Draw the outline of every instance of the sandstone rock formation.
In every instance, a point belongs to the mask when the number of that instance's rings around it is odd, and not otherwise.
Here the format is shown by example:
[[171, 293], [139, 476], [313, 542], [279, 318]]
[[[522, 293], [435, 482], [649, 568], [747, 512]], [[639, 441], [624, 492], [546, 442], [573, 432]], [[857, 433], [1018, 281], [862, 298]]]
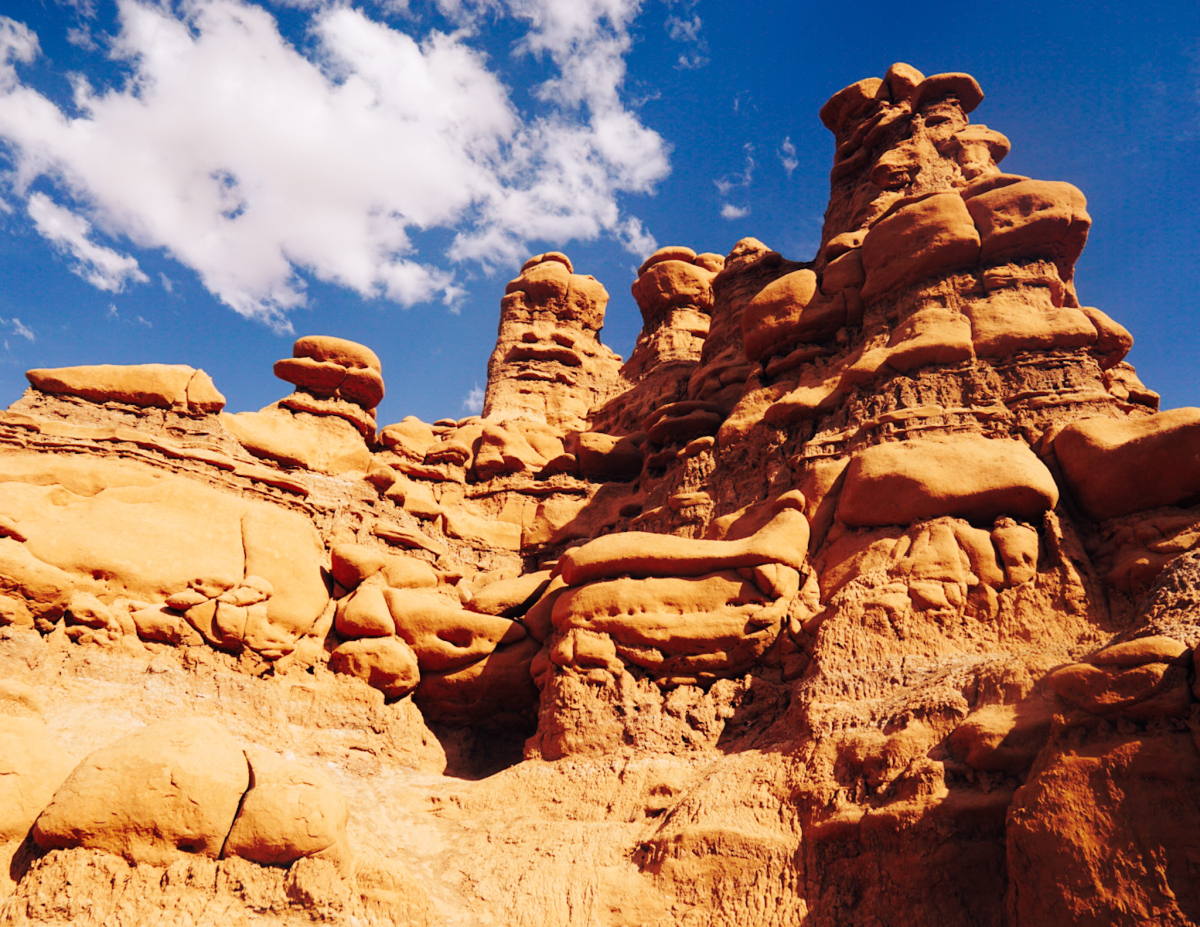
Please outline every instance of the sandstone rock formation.
[[279, 923], [625, 925], [1200, 924], [1195, 862], [1200, 851], [1200, 409], [1162, 410], [1125, 361], [1130, 333], [1078, 297], [1074, 271], [1091, 223], [1081, 191], [1000, 171], [1008, 139], [968, 119], [984, 98], [972, 77], [897, 66], [836, 93], [819, 114], [836, 143], [822, 243], [812, 260], [791, 259], [750, 237], [722, 256], [673, 245], [649, 256], [632, 285], [644, 328], [626, 364], [599, 341], [608, 292], [557, 251], [530, 258], [503, 297], [483, 416], [375, 425], [384, 372], [370, 349], [333, 337], [303, 337], [274, 371], [296, 391], [263, 411], [231, 414], [203, 372], [159, 365], [29, 371], [30, 391], [0, 416], [0, 855], [0, 924]]

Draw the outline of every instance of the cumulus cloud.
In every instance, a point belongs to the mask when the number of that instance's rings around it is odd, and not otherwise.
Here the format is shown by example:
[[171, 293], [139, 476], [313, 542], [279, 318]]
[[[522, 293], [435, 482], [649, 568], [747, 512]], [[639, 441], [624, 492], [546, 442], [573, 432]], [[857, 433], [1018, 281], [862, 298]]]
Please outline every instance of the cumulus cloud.
[[748, 215], [750, 211], [749, 208], [740, 207], [727, 203], [721, 207], [720, 213], [721, 217], [727, 220], [733, 220], [742, 218]]
[[90, 238], [92, 227], [86, 219], [55, 203], [45, 194], [38, 192], [29, 196], [27, 211], [37, 231], [58, 249], [73, 258], [73, 271], [97, 288], [114, 293], [122, 291], [128, 282], [147, 282], [148, 278], [140, 269], [136, 259], [95, 243]]
[[[131, 73], [125, 87], [99, 92], [79, 77], [70, 114], [21, 80], [16, 67], [37, 55], [37, 38], [22, 24], [0, 16], [0, 142], [7, 144], [14, 169], [6, 180], [13, 193], [26, 198], [38, 229], [72, 256], [96, 286], [143, 279], [135, 260], [91, 240], [94, 232], [166, 253], [194, 270], [208, 290], [236, 311], [286, 330], [288, 311], [305, 302], [304, 275], [405, 305], [437, 299], [452, 306], [463, 292], [446, 260], [475, 262], [488, 269], [521, 259], [531, 239], [563, 241], [609, 235], [640, 252], [649, 237], [617, 201], [622, 194], [650, 192], [669, 170], [666, 144], [625, 106], [620, 94], [637, 0], [439, 2], [465, 24], [457, 33], [429, 32], [420, 41], [344, 4], [311, 4], [310, 41], [303, 52], [283, 39], [270, 11], [240, 0], [185, 0], [176, 7], [139, 0], [118, 0], [120, 26], [108, 54]], [[521, 52], [549, 58], [551, 75], [540, 87], [538, 112], [519, 112], [498, 72], [472, 43], [470, 19], [485, 12], [519, 18], [529, 25]], [[421, 233], [437, 228], [455, 232], [447, 254], [422, 251]], [[83, 208], [91, 223], [29, 188], [38, 179]], [[46, 232], [33, 211], [57, 220], [57, 232]]]

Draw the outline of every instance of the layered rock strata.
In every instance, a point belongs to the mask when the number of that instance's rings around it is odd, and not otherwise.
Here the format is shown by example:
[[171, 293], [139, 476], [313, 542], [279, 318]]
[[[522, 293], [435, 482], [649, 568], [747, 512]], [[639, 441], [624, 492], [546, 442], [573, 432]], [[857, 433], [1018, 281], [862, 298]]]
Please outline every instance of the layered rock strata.
[[625, 365], [599, 339], [608, 293], [558, 251], [530, 258], [504, 295], [483, 416], [374, 426], [384, 373], [371, 350], [333, 337], [303, 337], [275, 372], [297, 390], [264, 411], [231, 415], [203, 372], [159, 365], [30, 371], [31, 390], [0, 416], [0, 852], [0, 923], [262, 923], [784, 925], [1200, 924], [1194, 865], [1200, 808], [1200, 509], [1200, 409], [1163, 410], [1126, 362], [1130, 333], [1079, 298], [1074, 271], [1092, 218], [1074, 186], [1001, 172], [1006, 137], [968, 119], [984, 98], [973, 78], [897, 66], [836, 93], [819, 114], [836, 141], [823, 239], [813, 260], [791, 259], [750, 238], [722, 257], [674, 245], [649, 256], [632, 285], [644, 328]]

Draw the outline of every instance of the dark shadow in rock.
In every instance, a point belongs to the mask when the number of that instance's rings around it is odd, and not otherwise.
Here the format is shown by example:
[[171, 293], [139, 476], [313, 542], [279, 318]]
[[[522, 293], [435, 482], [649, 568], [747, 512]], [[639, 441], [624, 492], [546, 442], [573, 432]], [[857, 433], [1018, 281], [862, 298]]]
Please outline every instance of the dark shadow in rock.
[[462, 727], [430, 722], [428, 727], [438, 739], [446, 755], [445, 776], [473, 781], [486, 778], [522, 762], [525, 741], [536, 731], [536, 719], [519, 721], [511, 726], [488, 729], [473, 727]]

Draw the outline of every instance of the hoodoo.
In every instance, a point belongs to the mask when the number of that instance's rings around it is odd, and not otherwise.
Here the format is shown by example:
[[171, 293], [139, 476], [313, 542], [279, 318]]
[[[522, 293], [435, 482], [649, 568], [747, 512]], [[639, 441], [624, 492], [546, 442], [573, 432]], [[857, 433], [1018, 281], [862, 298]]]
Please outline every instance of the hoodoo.
[[482, 416], [377, 425], [385, 371], [370, 348], [330, 336], [304, 336], [274, 369], [295, 391], [261, 411], [232, 414], [204, 371], [165, 365], [30, 370], [30, 388], [0, 420], [0, 925], [246, 924], [833, 925], [1115, 925], [1200, 923], [1200, 680], [1200, 409], [1163, 410], [1126, 361], [1130, 333], [1077, 295], [1075, 271], [1091, 222], [1083, 193], [1068, 183], [1002, 172], [1008, 138], [969, 119], [984, 99], [975, 79], [896, 66], [835, 93], [819, 114], [837, 144], [820, 247], [805, 261], [747, 237], [723, 256], [674, 245], [649, 255], [631, 286], [645, 325], [626, 363], [599, 340], [609, 292], [558, 251], [531, 257], [504, 292]]

